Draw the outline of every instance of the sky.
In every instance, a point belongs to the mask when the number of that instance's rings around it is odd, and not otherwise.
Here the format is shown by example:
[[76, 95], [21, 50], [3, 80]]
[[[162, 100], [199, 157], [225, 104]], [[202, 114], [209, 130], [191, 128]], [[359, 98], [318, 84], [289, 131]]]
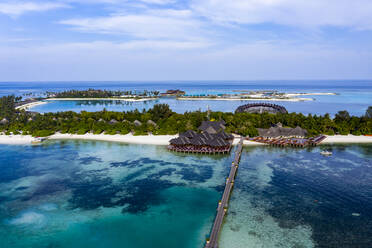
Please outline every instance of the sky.
[[372, 0], [366, 0], [104, 0], [0, 0], [0, 81], [30, 81], [129, 80], [144, 81], [179, 80], [244, 80], [307, 79], [372, 79]]

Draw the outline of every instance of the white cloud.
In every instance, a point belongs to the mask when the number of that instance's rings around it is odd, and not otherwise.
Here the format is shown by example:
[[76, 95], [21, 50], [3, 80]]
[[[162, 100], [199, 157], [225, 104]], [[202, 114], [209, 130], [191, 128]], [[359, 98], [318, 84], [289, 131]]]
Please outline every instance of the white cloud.
[[149, 46], [143, 42], [116, 43], [99, 41], [90, 43], [76, 43], [41, 45], [33, 45], [22, 47], [12, 44], [8, 46], [0, 46], [0, 73], [4, 81], [9, 80], [18, 81], [45, 80], [162, 80], [182, 79], [187, 80], [229, 79], [234, 80], [265, 79], [330, 79], [341, 78], [345, 79], [362, 78], [372, 78], [370, 67], [372, 60], [372, 54], [370, 50], [357, 48], [349, 49], [320, 46], [309, 44], [296, 45], [277, 41], [267, 42], [259, 42], [220, 49], [177, 49], [178, 44], [155, 41], [158, 45], [158, 49], [147, 49]]
[[60, 8], [64, 8], [68, 7], [67, 5], [62, 3], [44, 2], [21, 2], [14, 1], [10, 2], [0, 3], [0, 13], [14, 17], [15, 17], [19, 16], [28, 12], [41, 12]]
[[192, 9], [197, 13], [214, 21], [224, 23], [250, 24], [269, 23], [284, 25], [307, 27], [334, 26], [345, 27], [352, 27], [358, 29], [372, 29], [372, 0], [227, 0], [191, 0]]
[[109, 34], [117, 34], [126, 35], [132, 38], [151, 39], [185, 40], [201, 40], [201, 33], [203, 28], [203, 24], [197, 20], [192, 18], [190, 10], [150, 10], [141, 14], [115, 15], [106, 17], [88, 18], [84, 18], [64, 20], [59, 23], [69, 25], [78, 30], [86, 32]]

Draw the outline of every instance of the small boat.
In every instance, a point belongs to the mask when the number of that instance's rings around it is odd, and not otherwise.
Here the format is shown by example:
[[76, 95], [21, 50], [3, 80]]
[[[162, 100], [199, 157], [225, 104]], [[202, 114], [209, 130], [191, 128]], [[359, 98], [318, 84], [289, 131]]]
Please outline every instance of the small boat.
[[320, 154], [324, 156], [331, 156], [332, 154], [332, 152], [328, 151], [321, 151]]

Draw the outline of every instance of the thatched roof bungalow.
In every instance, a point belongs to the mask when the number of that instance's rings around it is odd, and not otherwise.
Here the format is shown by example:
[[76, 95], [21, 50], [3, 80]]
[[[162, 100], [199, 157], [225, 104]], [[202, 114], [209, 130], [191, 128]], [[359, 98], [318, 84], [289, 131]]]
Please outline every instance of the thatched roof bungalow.
[[132, 123], [136, 126], [140, 126], [143, 124], [138, 120], [136, 120]]
[[206, 133], [214, 134], [222, 131], [225, 130], [226, 127], [225, 126], [226, 123], [222, 120], [223, 121], [203, 121], [199, 129], [201, 132]]

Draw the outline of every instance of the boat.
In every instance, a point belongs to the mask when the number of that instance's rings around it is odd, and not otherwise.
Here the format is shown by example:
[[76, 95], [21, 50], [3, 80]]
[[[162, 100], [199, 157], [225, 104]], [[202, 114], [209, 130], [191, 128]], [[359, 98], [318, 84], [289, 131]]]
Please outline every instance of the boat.
[[328, 151], [321, 151], [320, 154], [324, 156], [331, 156], [332, 154], [332, 152]]

